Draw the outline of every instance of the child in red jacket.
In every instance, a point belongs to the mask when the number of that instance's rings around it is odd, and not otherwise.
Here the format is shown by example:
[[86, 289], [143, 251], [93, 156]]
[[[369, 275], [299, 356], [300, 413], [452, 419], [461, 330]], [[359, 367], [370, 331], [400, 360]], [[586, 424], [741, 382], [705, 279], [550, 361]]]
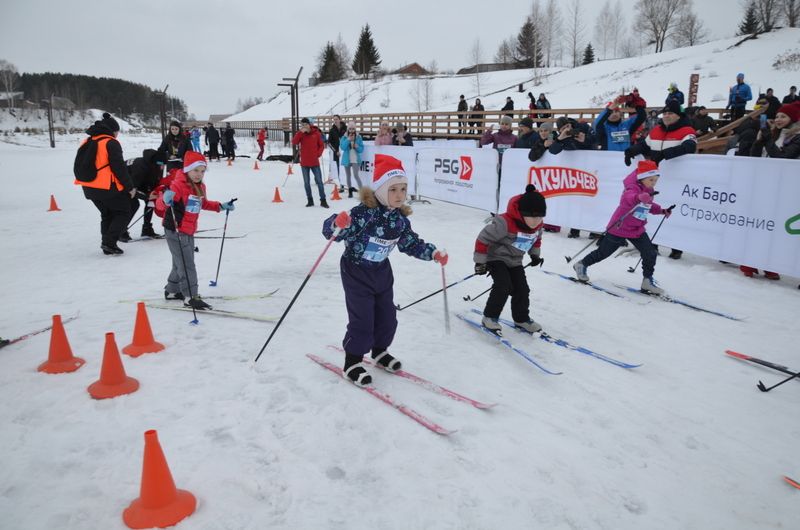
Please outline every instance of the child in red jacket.
[[198, 292], [197, 274], [194, 259], [194, 234], [197, 229], [197, 221], [201, 209], [219, 212], [223, 210], [234, 211], [233, 202], [222, 203], [206, 199], [206, 188], [202, 181], [207, 168], [207, 162], [204, 156], [197, 152], [188, 151], [184, 157], [182, 170], [177, 171], [168, 189], [156, 200], [156, 214], [163, 214], [164, 220], [165, 236], [172, 258], [172, 266], [165, 288], [165, 299], [185, 300], [185, 306], [197, 309], [211, 309], [211, 306], [201, 299]]

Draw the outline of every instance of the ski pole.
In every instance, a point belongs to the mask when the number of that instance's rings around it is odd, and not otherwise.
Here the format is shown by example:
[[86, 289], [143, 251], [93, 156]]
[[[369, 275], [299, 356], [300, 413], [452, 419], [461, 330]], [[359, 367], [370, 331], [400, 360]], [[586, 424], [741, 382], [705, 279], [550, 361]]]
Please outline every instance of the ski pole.
[[126, 230], [130, 230], [130, 228], [134, 226], [140, 219], [142, 219], [145, 214], [147, 207], [145, 207], [145, 209], [141, 215], [129, 225], [127, 226]]
[[340, 228], [336, 227], [320, 255], [303, 281], [300, 287], [290, 302], [288, 306], [273, 329], [254, 361], [256, 363], [275, 334], [300, 294], [318, 266], [331, 245], [340, 232]]
[[[168, 207], [171, 213], [176, 234], [178, 239], [179, 249], [184, 270], [185, 278], [190, 296], [190, 302], [192, 297], [190, 280], [189, 282], [188, 270], [185, 257], [184, 258], [183, 248], [180, 237], [180, 233], [178, 229], [178, 225], [172, 204]], [[189, 323], [193, 325], [198, 325], [199, 321], [197, 318], [196, 310], [193, 305], [189, 304], [191, 306], [194, 319]]]
[[439, 289], [413, 302], [402, 307], [398, 305], [395, 306], [398, 311], [401, 311], [416, 304], [429, 298], [441, 292], [467, 280], [477, 275], [473, 273], [467, 276], [462, 279], [452, 283], [448, 285], [443, 289]]
[[[221, 242], [218, 264], [214, 281], [210, 281], [209, 286], [216, 286], [217, 284], [218, 277], [221, 264], [221, 259], [226, 235], [226, 231], [227, 227], [228, 217], [230, 210], [226, 210], [225, 220], [223, 230], [223, 234]], [[239, 198], [234, 198], [227, 202], [231, 204]]]
[[287, 181], [288, 181], [289, 174], [288, 170], [284, 181], [281, 187], [285, 187]]
[[442, 282], [443, 288], [442, 288], [444, 303], [445, 327], [446, 334], [450, 335], [451, 329], [449, 315], [449, 308], [447, 294], [447, 287], [445, 270], [445, 266], [442, 264], [441, 269]]
[[[663, 216], [658, 226], [651, 239], [651, 243], [654, 241], [657, 234], [665, 220], [666, 220], [667, 216]], [[629, 273], [634, 273], [636, 269], [642, 260], [641, 255], [639, 259], [634, 267], [629, 267], [628, 270]], [[669, 211], [671, 213], [676, 205], [674, 204], [665, 210]]]
[[800, 372], [798, 372], [785, 379], [776, 384], [769, 387], [765, 387], [765, 385], [759, 380], [757, 387], [763, 392], [768, 392], [773, 389], [793, 379], [800, 377]]
[[[607, 229], [602, 233], [598, 239], [602, 239], [606, 235], [607, 235], [610, 229], [614, 229], [620, 226], [624, 219], [634, 211], [639, 205], [638, 201], [637, 204], [616, 221], [612, 227]], [[565, 260], [569, 263], [574, 259], [581, 254], [588, 248], [597, 242], [593, 240], [588, 243], [588, 244], [575, 254], [570, 257], [565, 255]], [[654, 192], [652, 195], [658, 194], [658, 192]]]

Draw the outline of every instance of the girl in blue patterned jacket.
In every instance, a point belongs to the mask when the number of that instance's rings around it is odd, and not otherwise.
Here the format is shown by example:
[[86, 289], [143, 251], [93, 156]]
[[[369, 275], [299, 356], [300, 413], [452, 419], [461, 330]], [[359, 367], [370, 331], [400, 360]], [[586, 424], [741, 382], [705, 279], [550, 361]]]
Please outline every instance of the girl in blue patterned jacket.
[[351, 209], [350, 214], [344, 211], [327, 219], [323, 224], [323, 235], [329, 239], [337, 226], [341, 230], [335, 241], [344, 241], [346, 246], [340, 262], [341, 274], [349, 320], [343, 343], [345, 353], [344, 376], [359, 387], [371, 384], [371, 377], [362, 362], [364, 355], [371, 350], [376, 365], [390, 372], [401, 370], [401, 363], [387, 351], [392, 342], [397, 327], [396, 310], [393, 300], [393, 273], [388, 257], [396, 245], [401, 252], [422, 260], [434, 260], [444, 266], [448, 259], [447, 253], [424, 241], [412, 230], [408, 217], [412, 210], [405, 204], [408, 180], [399, 160], [391, 156], [376, 154], [374, 163], [373, 184], [375, 191], [366, 186], [360, 190], [361, 204]]

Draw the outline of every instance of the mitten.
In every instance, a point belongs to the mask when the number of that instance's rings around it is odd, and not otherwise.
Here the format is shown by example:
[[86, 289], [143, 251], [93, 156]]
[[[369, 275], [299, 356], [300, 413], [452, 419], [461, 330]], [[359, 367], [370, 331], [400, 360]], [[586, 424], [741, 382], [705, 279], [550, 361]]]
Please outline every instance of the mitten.
[[433, 253], [433, 260], [443, 266], [447, 265], [449, 258], [448, 254], [447, 254], [446, 250], [437, 250]]
[[236, 208], [235, 207], [232, 201], [228, 201], [230, 202], [221, 203], [220, 206], [221, 210], [232, 211]]
[[476, 263], [474, 269], [476, 275], [484, 275], [488, 273], [487, 267], [485, 263]]
[[348, 228], [351, 224], [351, 217], [347, 211], [343, 211], [336, 215], [334, 223], [339, 229], [344, 229]]
[[166, 190], [163, 194], [162, 199], [165, 205], [170, 206], [172, 206], [175, 195], [174, 191], [170, 189], [171, 190]]

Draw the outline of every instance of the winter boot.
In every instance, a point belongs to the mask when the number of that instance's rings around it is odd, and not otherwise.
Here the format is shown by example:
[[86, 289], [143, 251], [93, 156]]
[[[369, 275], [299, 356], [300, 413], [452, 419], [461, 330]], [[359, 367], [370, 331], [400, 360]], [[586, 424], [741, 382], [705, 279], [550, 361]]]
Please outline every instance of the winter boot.
[[348, 198], [353, 198], [353, 190], [351, 187], [348, 192]]
[[672, 259], [681, 259], [682, 255], [682, 250], [672, 249], [672, 250], [668, 257]]
[[747, 277], [748, 277], [752, 278], [753, 276], [758, 274], [758, 269], [743, 265], [742, 264], [739, 268], [742, 273]]
[[125, 252], [115, 244], [117, 243], [111, 244], [101, 244], [101, 249], [105, 255], [121, 255]]
[[484, 316], [481, 321], [481, 325], [494, 333], [499, 333], [502, 329], [497, 319]]
[[391, 373], [399, 371], [402, 367], [401, 362], [395, 358], [384, 349], [380, 348], [372, 348], [372, 357], [376, 365]]
[[322, 198], [324, 199], [320, 199], [320, 206], [324, 208], [329, 208], [329, 206], [326, 200], [326, 199]]
[[521, 330], [532, 334], [540, 332], [542, 330], [542, 326], [530, 319], [524, 322], [515, 322], [515, 327]]
[[660, 296], [664, 294], [664, 290], [657, 286], [656, 281], [651, 277], [644, 277], [641, 286], [641, 290], [646, 293], [649, 294]]
[[118, 241], [121, 242], [126, 243], [131, 241], [132, 239], [128, 231], [124, 230], [118, 237]]
[[575, 228], [571, 229], [570, 230], [567, 237], [570, 238], [579, 238], [580, 236], [580, 231], [577, 229], [573, 229]]
[[174, 293], [169, 292], [165, 290], [164, 292], [165, 300], [184, 300], [185, 296], [180, 292]]
[[370, 385], [372, 381], [371, 375], [367, 371], [363, 362], [363, 356], [346, 354], [343, 372], [344, 377], [356, 385], [362, 387]]
[[590, 281], [589, 277], [587, 273], [587, 268], [582, 261], [577, 261], [573, 266], [577, 279], [582, 282], [588, 282]]
[[141, 237], [159, 238], [163, 238], [163, 236], [155, 232], [151, 224], [143, 225], [141, 232]]
[[307, 202], [306, 207], [312, 207], [314, 206], [314, 202], [313, 199], [309, 198]]
[[184, 307], [190, 307], [196, 310], [209, 310], [213, 308], [198, 296], [192, 296], [189, 300], [184, 302]]
[[770, 280], [780, 280], [780, 275], [777, 273], [769, 271], [765, 271], [764, 274], [765, 278], [769, 279]]

